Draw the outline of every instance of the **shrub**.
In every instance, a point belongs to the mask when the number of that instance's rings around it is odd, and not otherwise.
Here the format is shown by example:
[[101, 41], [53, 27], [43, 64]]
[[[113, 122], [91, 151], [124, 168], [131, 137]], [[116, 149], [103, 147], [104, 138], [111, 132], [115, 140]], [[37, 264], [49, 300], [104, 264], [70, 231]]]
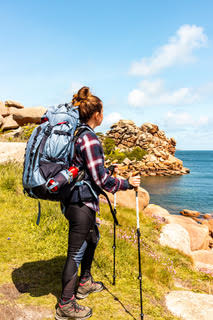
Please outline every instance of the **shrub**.
[[23, 140], [28, 140], [31, 135], [33, 131], [38, 125], [29, 123], [28, 124], [22, 127], [23, 128], [23, 132], [21, 133], [20, 138]]
[[115, 151], [115, 141], [112, 139], [108, 137], [105, 137], [103, 144], [104, 153], [105, 155], [109, 155]]
[[119, 164], [120, 163], [127, 157], [126, 154], [127, 153], [121, 152], [118, 150], [114, 150], [113, 152], [106, 156], [106, 159], [110, 159], [108, 160], [112, 161], [116, 160]]
[[[143, 157], [147, 154], [147, 151], [144, 150], [139, 147], [135, 147], [132, 151], [126, 151], [120, 152], [119, 149], [115, 149], [113, 150], [109, 153], [107, 153], [105, 152], [106, 159], [110, 160], [111, 161], [117, 160], [118, 163], [121, 163], [125, 158], [129, 158], [131, 160], [141, 161]], [[109, 148], [108, 151], [109, 152]]]
[[147, 151], [137, 146], [138, 147], [136, 147], [130, 152], [128, 152], [126, 153], [128, 158], [131, 160], [135, 160], [134, 159], [138, 161], [140, 161], [147, 153]]
[[102, 139], [103, 137], [104, 139], [104, 134], [101, 132], [97, 132], [96, 134], [98, 138]]

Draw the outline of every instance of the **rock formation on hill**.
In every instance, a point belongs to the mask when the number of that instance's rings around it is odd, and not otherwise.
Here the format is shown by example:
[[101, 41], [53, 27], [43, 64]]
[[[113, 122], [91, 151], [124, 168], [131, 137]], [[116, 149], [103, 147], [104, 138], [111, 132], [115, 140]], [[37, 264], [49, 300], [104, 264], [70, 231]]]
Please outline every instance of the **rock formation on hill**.
[[3, 131], [9, 130], [16, 129], [25, 124], [30, 123], [40, 123], [41, 116], [43, 115], [46, 110], [44, 107], [40, 107], [26, 108], [20, 103], [15, 101], [9, 100], [8, 100], [4, 102], [6, 103], [0, 101], [0, 129]]
[[[158, 175], [163, 176], [189, 174], [189, 169], [183, 167], [182, 161], [175, 157], [175, 151], [176, 141], [172, 138], [167, 138], [164, 131], [160, 130], [157, 125], [149, 123], [144, 123], [141, 127], [137, 127], [133, 121], [125, 120], [120, 120], [119, 122], [115, 123], [107, 133], [107, 136], [113, 139], [117, 148], [121, 151], [129, 151], [137, 146], [146, 151], [147, 153], [140, 161], [132, 160], [132, 161], [127, 158], [123, 161], [123, 169], [126, 168], [123, 172], [124, 175], [133, 170], [140, 171], [141, 175], [146, 176], [153, 176]], [[39, 124], [41, 117], [45, 112], [47, 110], [43, 107], [25, 108], [21, 103], [10, 100], [4, 102], [6, 103], [0, 102], [0, 129], [4, 132], [8, 130], [16, 129], [20, 130], [23, 125], [30, 123]], [[19, 134], [14, 131], [15, 136]]]
[[142, 175], [147, 176], [153, 176], [158, 175], [162, 176], [173, 175], [180, 175], [189, 173], [189, 169], [183, 167], [183, 162], [179, 159], [175, 157], [175, 150], [176, 142], [174, 138], [167, 138], [163, 130], [159, 130], [157, 125], [150, 123], [144, 123], [141, 127], [137, 127], [133, 121], [125, 120], [120, 120], [120, 121], [112, 125], [110, 129], [107, 133], [107, 137], [112, 138], [115, 142], [116, 147], [121, 151], [129, 151], [137, 146], [147, 151], [147, 154], [139, 161], [131, 161], [128, 159], [124, 159], [124, 165], [128, 167], [129, 170], [139, 170]]

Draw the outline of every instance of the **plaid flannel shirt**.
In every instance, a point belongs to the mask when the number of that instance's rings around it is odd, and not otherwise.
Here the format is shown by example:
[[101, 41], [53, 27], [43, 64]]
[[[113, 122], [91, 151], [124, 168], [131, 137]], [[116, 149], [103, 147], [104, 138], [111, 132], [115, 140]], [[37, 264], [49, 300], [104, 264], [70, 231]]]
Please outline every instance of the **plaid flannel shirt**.
[[[87, 170], [91, 177], [92, 182], [93, 181], [100, 187], [106, 191], [111, 193], [115, 193], [119, 190], [125, 190], [129, 189], [130, 185], [128, 181], [129, 180], [112, 177], [109, 172], [109, 170], [104, 167], [104, 157], [103, 148], [101, 143], [97, 137], [95, 133], [89, 126], [85, 125], [88, 129], [88, 131], [78, 138], [75, 145], [75, 154], [73, 158], [73, 164], [76, 166], [81, 167], [86, 163]], [[92, 202], [85, 202], [83, 203], [98, 213], [99, 211], [99, 200]]]

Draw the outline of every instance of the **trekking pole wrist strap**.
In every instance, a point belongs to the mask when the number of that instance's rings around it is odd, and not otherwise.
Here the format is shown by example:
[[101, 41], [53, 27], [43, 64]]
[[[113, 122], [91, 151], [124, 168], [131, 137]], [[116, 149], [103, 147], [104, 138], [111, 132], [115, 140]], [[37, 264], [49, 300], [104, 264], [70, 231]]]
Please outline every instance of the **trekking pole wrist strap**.
[[116, 215], [115, 211], [113, 209], [110, 201], [108, 196], [105, 191], [104, 191], [99, 187], [98, 187], [100, 194], [104, 195], [104, 196], [106, 199], [110, 208], [110, 210], [114, 220], [114, 223], [117, 225], [119, 225]]

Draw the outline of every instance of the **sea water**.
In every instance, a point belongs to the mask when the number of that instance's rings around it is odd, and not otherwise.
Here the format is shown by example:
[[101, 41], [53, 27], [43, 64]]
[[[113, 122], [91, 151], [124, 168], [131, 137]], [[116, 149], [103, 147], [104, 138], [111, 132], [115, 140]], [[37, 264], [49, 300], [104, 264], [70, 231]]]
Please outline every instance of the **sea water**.
[[213, 150], [211, 151], [176, 151], [175, 156], [183, 161], [183, 166], [190, 169], [190, 173], [182, 176], [176, 176], [162, 177], [158, 176], [154, 177], [143, 177], [141, 186], [149, 192], [150, 196], [150, 202], [161, 206], [167, 209], [171, 213], [177, 214], [183, 209], [197, 210], [202, 213], [213, 213]]

